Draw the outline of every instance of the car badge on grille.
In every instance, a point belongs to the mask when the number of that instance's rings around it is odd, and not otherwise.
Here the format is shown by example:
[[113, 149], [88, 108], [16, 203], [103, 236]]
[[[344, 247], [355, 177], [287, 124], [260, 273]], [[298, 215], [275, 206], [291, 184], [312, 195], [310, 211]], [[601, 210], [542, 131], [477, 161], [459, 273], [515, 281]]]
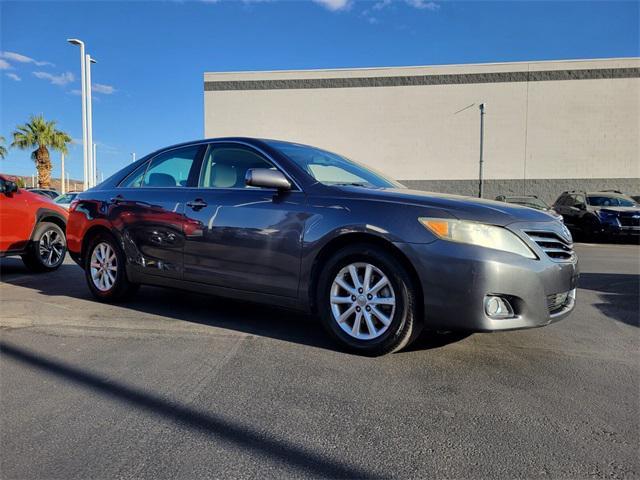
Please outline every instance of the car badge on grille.
[[562, 224], [562, 235], [567, 241], [571, 241], [572, 239], [570, 231], [566, 225]]

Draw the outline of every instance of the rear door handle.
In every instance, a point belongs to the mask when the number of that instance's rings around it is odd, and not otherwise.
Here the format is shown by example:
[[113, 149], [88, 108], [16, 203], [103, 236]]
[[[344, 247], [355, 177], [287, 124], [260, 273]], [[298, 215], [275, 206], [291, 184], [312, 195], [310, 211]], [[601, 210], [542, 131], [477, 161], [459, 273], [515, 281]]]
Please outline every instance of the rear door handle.
[[114, 197], [110, 198], [109, 202], [112, 204], [117, 204], [123, 201], [123, 196], [119, 194]]
[[195, 200], [187, 202], [186, 205], [194, 210], [198, 210], [203, 208], [207, 206], [207, 204], [204, 200], [200, 199], [195, 199]]

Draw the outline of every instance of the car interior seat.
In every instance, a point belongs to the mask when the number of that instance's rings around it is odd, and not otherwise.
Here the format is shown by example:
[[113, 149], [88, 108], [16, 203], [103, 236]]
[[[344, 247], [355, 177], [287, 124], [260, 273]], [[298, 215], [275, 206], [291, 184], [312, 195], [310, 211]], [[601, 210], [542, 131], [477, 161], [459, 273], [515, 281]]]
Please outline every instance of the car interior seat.
[[146, 181], [146, 185], [150, 187], [175, 187], [177, 184], [175, 179], [172, 175], [165, 173], [151, 173], [147, 182]]
[[224, 163], [216, 163], [211, 170], [211, 177], [210, 186], [217, 188], [233, 188], [237, 186], [238, 178], [237, 172], [235, 167]]

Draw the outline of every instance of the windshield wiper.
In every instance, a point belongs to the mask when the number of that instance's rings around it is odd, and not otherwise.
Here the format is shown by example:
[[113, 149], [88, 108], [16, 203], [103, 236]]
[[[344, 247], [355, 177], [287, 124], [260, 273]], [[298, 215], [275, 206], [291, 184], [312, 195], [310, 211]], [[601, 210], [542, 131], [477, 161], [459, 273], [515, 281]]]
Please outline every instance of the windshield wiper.
[[346, 182], [344, 183], [335, 183], [332, 185], [337, 186], [351, 186], [366, 187], [370, 184], [358, 182]]

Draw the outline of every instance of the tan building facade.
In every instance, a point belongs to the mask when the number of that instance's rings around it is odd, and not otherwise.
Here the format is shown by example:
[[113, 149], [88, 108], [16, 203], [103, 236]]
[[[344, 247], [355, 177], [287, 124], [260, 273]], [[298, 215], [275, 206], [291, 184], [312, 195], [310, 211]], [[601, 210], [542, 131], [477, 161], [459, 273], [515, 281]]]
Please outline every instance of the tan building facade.
[[326, 148], [378, 169], [414, 188], [470, 195], [478, 194], [480, 135], [480, 103], [486, 104], [484, 143], [485, 197], [491, 198], [498, 194], [536, 194], [552, 202], [562, 190], [614, 188], [640, 194], [640, 58], [616, 59], [365, 69], [223, 73], [204, 73], [205, 137], [244, 136], [282, 139]]

